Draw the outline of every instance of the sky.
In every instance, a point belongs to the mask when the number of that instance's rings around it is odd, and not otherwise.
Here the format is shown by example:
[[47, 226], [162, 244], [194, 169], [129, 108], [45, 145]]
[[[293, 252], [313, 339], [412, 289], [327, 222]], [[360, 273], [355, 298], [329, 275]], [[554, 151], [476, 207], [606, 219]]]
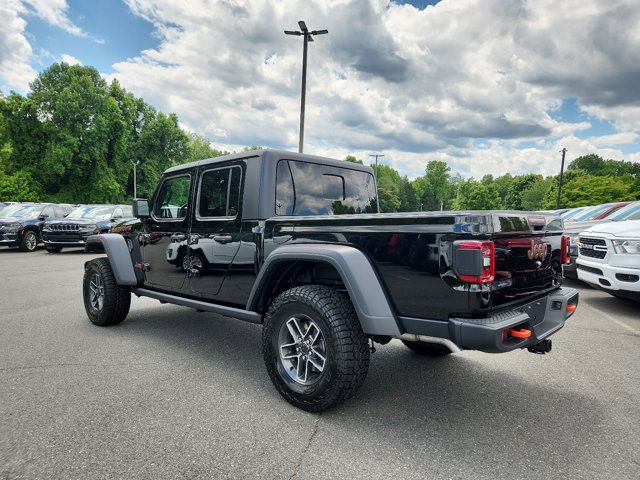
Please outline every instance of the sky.
[[0, 11], [0, 89], [6, 94], [12, 90], [25, 94], [37, 73], [58, 61], [95, 66], [108, 81], [116, 77], [123, 86], [163, 112], [176, 112], [184, 129], [206, 136], [218, 149], [237, 150], [250, 144], [297, 151], [299, 121], [302, 38], [284, 35], [283, 30], [296, 29], [298, 20], [304, 19], [311, 30], [327, 28], [330, 34], [317, 37], [309, 46], [304, 152], [341, 158], [351, 153], [366, 161], [370, 153], [383, 153], [380, 160], [412, 178], [423, 174], [428, 160], [444, 160], [462, 177], [526, 173], [557, 174], [562, 147], [568, 148], [568, 159], [594, 152], [604, 157], [640, 162], [640, 10], [635, 0], [413, 0], [98, 0], [1, 0]]

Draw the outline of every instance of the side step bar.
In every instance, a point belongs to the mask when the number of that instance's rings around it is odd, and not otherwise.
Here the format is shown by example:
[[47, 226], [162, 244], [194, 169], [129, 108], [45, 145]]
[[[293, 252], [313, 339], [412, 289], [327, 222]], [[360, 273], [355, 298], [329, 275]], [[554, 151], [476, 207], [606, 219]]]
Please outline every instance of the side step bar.
[[138, 296], [142, 296], [151, 298], [168, 303], [214, 313], [234, 318], [252, 323], [262, 323], [262, 315], [256, 312], [206, 302], [177, 296], [166, 293], [156, 291], [143, 288], [132, 288], [131, 292]]

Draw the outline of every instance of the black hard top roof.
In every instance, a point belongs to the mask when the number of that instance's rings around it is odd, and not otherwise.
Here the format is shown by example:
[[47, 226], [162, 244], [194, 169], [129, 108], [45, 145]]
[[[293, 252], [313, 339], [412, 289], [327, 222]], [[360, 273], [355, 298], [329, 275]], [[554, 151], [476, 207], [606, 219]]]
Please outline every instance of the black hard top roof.
[[265, 150], [252, 150], [239, 152], [221, 156], [195, 161], [181, 165], [177, 165], [166, 170], [164, 173], [176, 172], [191, 168], [215, 164], [238, 159], [254, 159], [258, 160], [268, 156], [283, 159], [297, 160], [328, 165], [362, 171], [371, 172], [371, 167], [365, 165], [319, 156], [292, 152], [281, 150], [263, 149]]

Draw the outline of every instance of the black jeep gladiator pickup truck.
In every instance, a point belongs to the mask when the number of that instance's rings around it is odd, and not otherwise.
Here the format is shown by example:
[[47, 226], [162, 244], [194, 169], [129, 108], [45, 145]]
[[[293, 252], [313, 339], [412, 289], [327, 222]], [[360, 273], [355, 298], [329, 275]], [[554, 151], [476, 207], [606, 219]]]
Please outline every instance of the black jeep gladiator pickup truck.
[[263, 355], [268, 373], [280, 394], [293, 405], [309, 411], [322, 411], [352, 396], [362, 384], [367, 373], [373, 342], [386, 343], [395, 337], [416, 353], [435, 357], [467, 349], [500, 353], [522, 348], [541, 354], [551, 350], [550, 335], [559, 330], [578, 305], [578, 291], [562, 287], [562, 265], [568, 260], [568, 238], [563, 236], [560, 218], [524, 212], [471, 211], [379, 214], [375, 179], [370, 167], [321, 157], [271, 150], [243, 152], [168, 168], [151, 201], [134, 199], [134, 219], [114, 226], [111, 233], [87, 238], [87, 251], [106, 251], [108, 257], [95, 259], [85, 264], [84, 301], [89, 320], [102, 327], [121, 323], [128, 314], [131, 293], [263, 325]]

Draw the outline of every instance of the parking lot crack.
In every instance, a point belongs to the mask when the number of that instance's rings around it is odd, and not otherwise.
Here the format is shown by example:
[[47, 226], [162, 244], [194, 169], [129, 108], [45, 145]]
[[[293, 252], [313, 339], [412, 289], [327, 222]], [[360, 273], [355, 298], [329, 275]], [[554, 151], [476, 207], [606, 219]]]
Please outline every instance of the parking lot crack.
[[292, 480], [298, 477], [299, 471], [302, 463], [307, 453], [310, 449], [312, 445], [314, 439], [319, 429], [319, 425], [321, 418], [321, 414], [319, 414], [316, 420], [312, 431], [308, 439], [307, 443], [305, 447], [301, 453], [295, 465], [292, 473], [288, 480]]

